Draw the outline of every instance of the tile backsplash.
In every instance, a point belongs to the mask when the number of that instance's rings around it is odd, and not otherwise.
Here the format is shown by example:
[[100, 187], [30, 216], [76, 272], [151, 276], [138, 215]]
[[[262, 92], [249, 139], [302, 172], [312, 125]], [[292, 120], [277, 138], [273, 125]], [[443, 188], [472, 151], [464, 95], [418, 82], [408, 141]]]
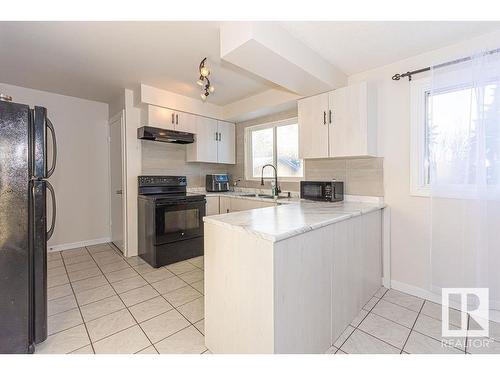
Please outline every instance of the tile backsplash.
[[165, 143], [149, 141], [142, 141], [141, 150], [142, 148], [142, 175], [186, 175], [189, 187], [205, 187], [205, 175], [212, 173], [228, 173], [228, 165], [222, 164], [186, 162], [186, 146], [181, 144]]
[[383, 158], [352, 158], [347, 159], [305, 159], [305, 180], [328, 180], [335, 179], [344, 181], [345, 185], [345, 193], [351, 195], [380, 196], [384, 196], [383, 181]]

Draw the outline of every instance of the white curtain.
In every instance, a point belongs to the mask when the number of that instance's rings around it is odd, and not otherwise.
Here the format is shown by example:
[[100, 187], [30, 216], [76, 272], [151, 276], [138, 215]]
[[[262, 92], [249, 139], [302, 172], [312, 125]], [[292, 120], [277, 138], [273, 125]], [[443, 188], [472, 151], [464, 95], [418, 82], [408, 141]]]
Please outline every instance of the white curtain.
[[470, 60], [452, 64], [443, 64], [432, 68], [432, 84], [428, 104], [428, 125], [426, 134], [428, 158], [428, 175], [431, 194], [431, 241], [432, 289], [439, 293], [443, 287], [463, 288], [476, 287], [489, 288], [490, 308], [499, 311], [491, 311], [490, 318], [497, 320], [496, 313], [500, 313], [500, 53], [483, 52], [473, 56]]

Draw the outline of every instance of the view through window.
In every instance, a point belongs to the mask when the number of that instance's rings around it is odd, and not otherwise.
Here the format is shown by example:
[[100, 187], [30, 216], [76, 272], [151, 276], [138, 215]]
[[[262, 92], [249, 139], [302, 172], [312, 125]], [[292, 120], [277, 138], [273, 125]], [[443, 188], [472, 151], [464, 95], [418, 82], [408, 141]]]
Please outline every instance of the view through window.
[[[303, 162], [298, 155], [298, 127], [297, 120], [294, 119], [247, 129], [247, 145], [249, 149], [247, 152], [247, 170], [251, 172], [250, 178], [261, 178], [262, 168], [265, 164], [272, 164], [277, 167], [278, 177], [291, 178], [298, 178], [303, 177]], [[273, 177], [273, 172], [271, 168], [264, 169], [264, 177]]]

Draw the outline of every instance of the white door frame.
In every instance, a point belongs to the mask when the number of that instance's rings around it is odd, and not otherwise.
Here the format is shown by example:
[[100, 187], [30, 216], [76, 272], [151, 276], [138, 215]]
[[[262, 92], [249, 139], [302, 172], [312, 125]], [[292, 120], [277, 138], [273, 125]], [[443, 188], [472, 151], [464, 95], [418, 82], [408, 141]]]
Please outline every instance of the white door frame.
[[126, 183], [127, 179], [126, 170], [127, 172], [126, 163], [126, 140], [125, 117], [125, 110], [122, 110], [111, 117], [108, 121], [108, 147], [109, 151], [108, 156], [109, 173], [110, 199], [110, 237], [112, 237], [111, 228], [111, 216], [112, 211], [111, 194], [114, 194], [111, 190], [111, 147], [110, 149], [111, 134], [110, 125], [120, 120], [121, 126], [121, 132], [122, 170], [122, 197], [123, 239], [123, 255], [128, 257], [128, 250], [127, 241], [128, 237], [127, 232], [127, 185]]

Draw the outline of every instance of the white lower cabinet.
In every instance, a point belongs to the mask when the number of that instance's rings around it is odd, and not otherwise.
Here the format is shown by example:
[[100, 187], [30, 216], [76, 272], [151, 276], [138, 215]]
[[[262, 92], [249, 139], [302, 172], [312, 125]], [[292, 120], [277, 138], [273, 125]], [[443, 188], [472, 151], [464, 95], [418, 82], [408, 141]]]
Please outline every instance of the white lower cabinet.
[[218, 215], [220, 211], [219, 210], [219, 196], [206, 196], [206, 212], [205, 216], [216, 215]]
[[260, 201], [249, 199], [235, 198], [224, 196], [220, 196], [220, 212], [221, 214], [248, 210], [267, 207], [275, 206], [275, 203], [269, 202]]

